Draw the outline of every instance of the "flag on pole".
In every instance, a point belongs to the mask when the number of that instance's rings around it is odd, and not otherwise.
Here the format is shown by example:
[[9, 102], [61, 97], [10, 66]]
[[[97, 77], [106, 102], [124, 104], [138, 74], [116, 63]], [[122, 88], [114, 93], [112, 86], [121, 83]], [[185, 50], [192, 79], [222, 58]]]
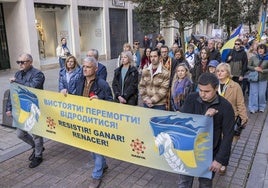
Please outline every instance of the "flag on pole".
[[266, 20], [266, 9], [265, 11], [263, 8], [262, 13], [259, 25], [257, 39], [260, 43], [261, 39], [261, 38], [263, 34]]
[[226, 62], [227, 58], [228, 55], [233, 48], [235, 40], [238, 38], [242, 28], [242, 24], [240, 24], [232, 33], [230, 36], [229, 40], [225, 43], [220, 52], [221, 52], [221, 54], [222, 62]]

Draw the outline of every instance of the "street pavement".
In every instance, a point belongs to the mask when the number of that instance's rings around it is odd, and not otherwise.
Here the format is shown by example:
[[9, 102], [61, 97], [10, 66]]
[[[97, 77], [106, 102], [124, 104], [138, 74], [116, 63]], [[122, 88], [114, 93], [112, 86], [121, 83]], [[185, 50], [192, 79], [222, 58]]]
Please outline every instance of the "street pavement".
[[[33, 169], [28, 168], [29, 163], [28, 157], [31, 153], [31, 148], [17, 138], [14, 129], [0, 125], [0, 188], [17, 187], [39, 187], [43, 188], [50, 187], [71, 187], [69, 188], [78, 187], [79, 188], [88, 187], [93, 165], [93, 161], [90, 152], [47, 139], [44, 145], [45, 149], [43, 156], [44, 160], [41, 165]], [[227, 173], [223, 176], [216, 175], [213, 182], [215, 188], [239, 188], [243, 187], [252, 188], [268, 188], [268, 149], [267, 145], [268, 137], [268, 126], [267, 110], [263, 113], [249, 114], [249, 121], [246, 128], [243, 131], [240, 139], [235, 143], [233, 143], [230, 163], [227, 169]], [[140, 166], [130, 163], [121, 161], [107, 157], [107, 162], [109, 166], [108, 170], [105, 174], [100, 188], [172, 188], [178, 187], [177, 184], [178, 179], [176, 174]], [[46, 77], [45, 88], [47, 90], [57, 91], [58, 79], [58, 68], [48, 69], [43, 71]], [[0, 105], [3, 106], [3, 98], [5, 90], [9, 87], [8, 79], [14, 75], [15, 70], [0, 71]], [[103, 61], [108, 71], [108, 76], [107, 81], [111, 84], [113, 76], [113, 72], [116, 67], [116, 60]], [[3, 107], [0, 110], [0, 124], [2, 121]], [[193, 187], [198, 187], [197, 179]]]

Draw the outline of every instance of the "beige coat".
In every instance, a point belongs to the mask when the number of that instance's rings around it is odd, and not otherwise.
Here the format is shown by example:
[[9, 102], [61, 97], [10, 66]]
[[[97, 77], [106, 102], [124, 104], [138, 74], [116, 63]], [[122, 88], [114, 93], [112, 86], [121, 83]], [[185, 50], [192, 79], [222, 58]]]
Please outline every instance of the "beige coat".
[[243, 93], [240, 85], [232, 80], [230, 80], [230, 81], [227, 88], [225, 92], [224, 98], [228, 100], [231, 104], [233, 108], [235, 113], [235, 117], [240, 116], [242, 120], [242, 124], [246, 123], [248, 121], [247, 110], [245, 105]]

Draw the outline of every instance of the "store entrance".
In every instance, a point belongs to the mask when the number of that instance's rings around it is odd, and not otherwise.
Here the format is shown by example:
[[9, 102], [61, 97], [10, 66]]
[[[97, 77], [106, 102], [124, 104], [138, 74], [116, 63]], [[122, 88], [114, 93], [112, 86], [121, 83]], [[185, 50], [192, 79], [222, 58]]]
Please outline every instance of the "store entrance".
[[4, 18], [3, 9], [3, 5], [4, 4], [0, 3], [0, 70], [7, 69], [11, 68], [10, 67], [10, 62], [8, 50], [8, 46], [6, 34]]
[[117, 58], [122, 51], [123, 49], [123, 44], [127, 42], [128, 42], [128, 38], [127, 15], [127, 10], [115, 9], [109, 9], [110, 30], [110, 34], [111, 54], [111, 58]]

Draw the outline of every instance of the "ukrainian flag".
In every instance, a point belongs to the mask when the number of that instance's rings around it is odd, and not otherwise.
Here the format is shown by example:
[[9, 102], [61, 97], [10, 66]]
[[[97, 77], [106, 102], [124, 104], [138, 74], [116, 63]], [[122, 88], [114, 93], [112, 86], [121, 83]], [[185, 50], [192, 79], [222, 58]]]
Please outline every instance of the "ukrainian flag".
[[[19, 117], [18, 119], [19, 123], [24, 123], [26, 121], [30, 114], [31, 110], [32, 104], [34, 104], [39, 108], [38, 100], [37, 96], [26, 89], [21, 88], [19, 87], [18, 95], [20, 104], [20, 110]], [[36, 117], [37, 122], [38, 121], [38, 117]]]
[[258, 35], [257, 34], [257, 39], [260, 43], [261, 39], [261, 38], [263, 34], [266, 21], [266, 10], [263, 9], [262, 12], [261, 19], [259, 20], [261, 20], [259, 24]]
[[222, 62], [226, 62], [228, 54], [229, 54], [232, 49], [233, 49], [235, 40], [238, 38], [242, 28], [242, 24], [240, 24], [232, 33], [228, 41], [225, 43], [220, 52], [221, 52], [221, 54]]
[[193, 121], [193, 118], [175, 118], [171, 116], [166, 116], [162, 117], [155, 117], [151, 118], [150, 123], [151, 126], [155, 137], [162, 132], [167, 133], [170, 137], [172, 141], [174, 149], [175, 149], [177, 154], [186, 166], [193, 168], [197, 167], [197, 164], [194, 151], [195, 139], [197, 135], [197, 130], [201, 127], [194, 128], [191, 124], [187, 124], [191, 121]]

